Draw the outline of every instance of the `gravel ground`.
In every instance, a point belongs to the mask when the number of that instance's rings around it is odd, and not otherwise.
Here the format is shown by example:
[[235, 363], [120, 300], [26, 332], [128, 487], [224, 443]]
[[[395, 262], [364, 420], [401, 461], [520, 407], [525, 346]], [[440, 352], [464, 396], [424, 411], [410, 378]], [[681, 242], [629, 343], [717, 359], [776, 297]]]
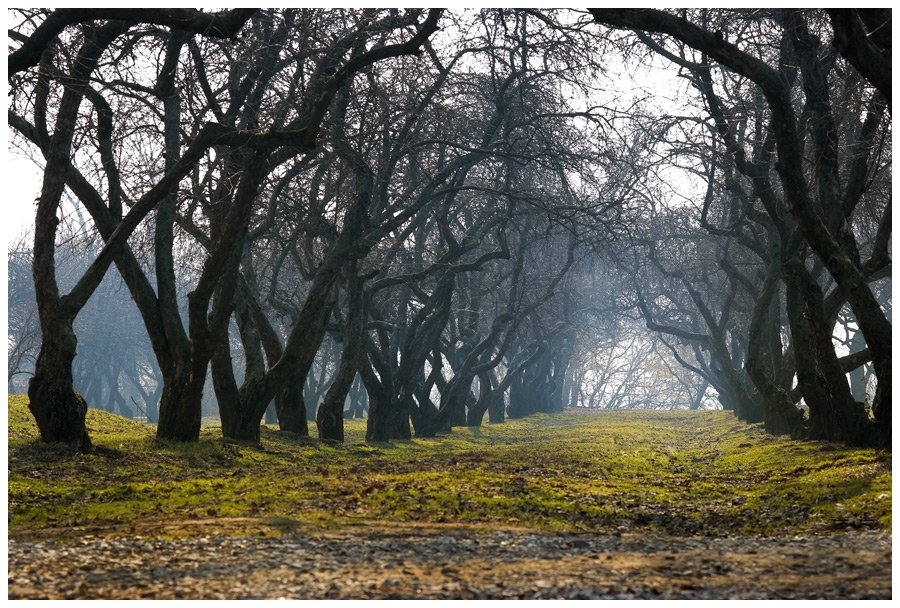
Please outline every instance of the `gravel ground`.
[[367, 529], [331, 534], [288, 534], [278, 537], [211, 535], [177, 539], [141, 537], [85, 536], [76, 541], [9, 539], [9, 599], [138, 598], [166, 599], [335, 598], [506, 598], [631, 599], [635, 598], [734, 599], [804, 598], [808, 599], [891, 598], [891, 537], [885, 534], [861, 533], [809, 537], [750, 539], [746, 538], [660, 537], [637, 534], [608, 535], [539, 533], [443, 527], [410, 527], [404, 530]]

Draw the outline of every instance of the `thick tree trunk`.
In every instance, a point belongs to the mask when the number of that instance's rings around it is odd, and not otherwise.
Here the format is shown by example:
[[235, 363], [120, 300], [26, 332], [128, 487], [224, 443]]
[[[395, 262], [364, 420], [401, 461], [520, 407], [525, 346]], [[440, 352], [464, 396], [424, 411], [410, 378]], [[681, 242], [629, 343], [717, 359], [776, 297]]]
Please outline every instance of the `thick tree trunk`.
[[514, 419], [521, 418], [529, 414], [528, 408], [526, 403], [527, 397], [527, 393], [525, 389], [525, 382], [524, 373], [512, 382], [509, 391], [509, 404], [506, 414], [510, 419]]
[[71, 368], [76, 352], [77, 339], [72, 328], [72, 324], [58, 317], [54, 318], [42, 314], [43, 343], [35, 367], [35, 373], [30, 380], [28, 390], [29, 408], [35, 418], [43, 442], [64, 443], [74, 450], [88, 452], [92, 446], [85, 425], [87, 406], [84, 400], [74, 389]]
[[[349, 383], [340, 378], [336, 378], [319, 408], [316, 417], [318, 435], [321, 440], [327, 440], [343, 442], [344, 438], [344, 410], [346, 395], [349, 389]], [[351, 373], [356, 373], [354, 368]]]
[[503, 391], [497, 391], [488, 408], [488, 417], [489, 423], [494, 424], [504, 423], [505, 421], [506, 413], [505, 400]]
[[390, 400], [391, 406], [388, 412], [387, 424], [389, 435], [391, 439], [407, 440], [412, 438], [412, 430], [410, 424], [410, 409], [415, 405], [410, 403], [412, 400], [412, 395], [408, 395], [401, 399]]
[[[293, 433], [303, 436], [309, 436], [309, 426], [302, 386], [298, 381], [289, 382], [281, 392], [280, 405], [278, 412], [279, 427], [281, 431]], [[275, 407], [279, 405], [278, 400]]]
[[202, 414], [201, 403], [206, 377], [207, 366], [205, 360], [202, 364], [196, 361], [175, 361], [168, 372], [163, 371], [164, 383], [159, 409], [159, 421], [157, 427], [157, 439], [187, 442], [198, 441]]
[[482, 425], [483, 420], [485, 413], [489, 411], [497, 397], [494, 391], [494, 382], [491, 374], [487, 372], [478, 375], [479, 383], [479, 398], [472, 407], [468, 409], [466, 424], [471, 427], [478, 427]]
[[821, 290], [799, 261], [795, 259], [785, 264], [788, 312], [792, 333], [797, 369], [798, 387], [810, 410], [809, 436], [813, 439], [840, 441], [855, 445], [864, 445], [872, 441], [870, 429], [871, 425], [864, 410], [852, 398], [846, 377], [834, 351], [831, 336], [831, 327], [825, 318]]
[[435, 423], [444, 428], [435, 428], [434, 432], [448, 430], [454, 426], [467, 426], [466, 407], [470, 399], [470, 388], [475, 375], [470, 372], [458, 373], [449, 384], [447, 392], [443, 396], [438, 418]]
[[74, 390], [72, 372], [77, 343], [73, 328], [74, 319], [83, 304], [79, 304], [84, 293], [72, 303], [71, 295], [60, 298], [55, 269], [55, 249], [59, 206], [63, 194], [78, 113], [90, 76], [103, 52], [116, 37], [126, 31], [129, 25], [119, 22], [109, 22], [104, 26], [86, 33], [86, 38], [73, 63], [71, 72], [65, 80], [65, 90], [58, 104], [55, 127], [49, 147], [35, 219], [32, 271], [38, 315], [41, 323], [42, 342], [34, 374], [29, 383], [29, 407], [35, 418], [43, 441], [64, 443], [78, 450], [89, 450], [91, 443], [85, 425], [86, 403]]
[[[188, 374], [184, 385], [165, 389], [160, 414], [157, 437], [176, 441], [197, 441], [199, 437], [203, 391], [210, 361], [223, 340], [227, 349], [227, 328], [234, 306], [238, 269], [246, 238], [252, 205], [266, 172], [265, 159], [260, 153], [252, 153], [239, 164], [241, 177], [224, 220], [214, 230], [213, 246], [193, 291], [188, 294], [188, 323], [190, 339]], [[261, 407], [258, 416], [260, 420], [266, 407]], [[230, 388], [224, 382], [219, 389]]]
[[469, 379], [468, 386], [461, 398], [455, 403], [450, 415], [449, 426], [451, 428], [457, 426], [467, 426], [467, 410], [474, 406], [477, 401], [471, 390], [472, 379]]
[[244, 386], [241, 390], [241, 397], [249, 411], [255, 411], [260, 420], [272, 399], [276, 399], [276, 409], [281, 430], [308, 436], [308, 421], [316, 417], [308, 415], [306, 402], [303, 393], [306, 380], [326, 333], [326, 324], [332, 304], [332, 286], [340, 268], [339, 261], [346, 261], [350, 246], [346, 241], [348, 237], [342, 233], [335, 245], [329, 250], [326, 260], [319, 268], [308, 293], [294, 323], [291, 333], [280, 357], [255, 386]]
[[552, 352], [546, 348], [538, 357], [534, 363], [522, 371], [510, 388], [510, 402], [507, 414], [511, 419], [520, 418], [540, 412], [550, 411], [549, 405], [552, 397], [550, 393], [554, 387], [550, 384], [552, 363]]
[[877, 424], [879, 443], [881, 447], [890, 450], [892, 449], [892, 428], [891, 424], [892, 412], [892, 406], [890, 385], [884, 386], [879, 378], [873, 403], [873, 411]]
[[233, 365], [227, 336], [216, 350], [211, 362], [211, 373], [213, 385], [217, 399], [222, 428], [223, 437], [231, 440], [255, 443], [259, 443], [260, 435], [260, 417], [256, 411], [250, 411], [239, 397], [238, 389], [233, 372]]
[[410, 405], [411, 395], [406, 396], [401, 400], [396, 396], [389, 370], [382, 370], [384, 376], [379, 379], [376, 375], [371, 363], [365, 357], [358, 368], [369, 399], [369, 413], [367, 421], [366, 442], [387, 442], [393, 439], [411, 439], [410, 418], [411, 411], [415, 409], [415, 405]]
[[549, 374], [547, 393], [548, 399], [545, 412], [563, 412], [568, 401], [565, 393], [567, 372], [574, 350], [574, 339], [564, 334], [557, 349], [551, 359], [553, 372]]
[[414, 431], [416, 437], [431, 437], [437, 435], [437, 424], [436, 422], [439, 411], [438, 407], [433, 403], [429, 395], [431, 388], [427, 386], [416, 392], [416, 405], [410, 408], [410, 413]]
[[366, 387], [369, 397], [369, 413], [367, 421], [366, 442], [380, 443], [387, 442], [391, 439], [391, 432], [389, 411], [391, 407], [390, 396], [381, 386], [369, 386], [368, 383]]

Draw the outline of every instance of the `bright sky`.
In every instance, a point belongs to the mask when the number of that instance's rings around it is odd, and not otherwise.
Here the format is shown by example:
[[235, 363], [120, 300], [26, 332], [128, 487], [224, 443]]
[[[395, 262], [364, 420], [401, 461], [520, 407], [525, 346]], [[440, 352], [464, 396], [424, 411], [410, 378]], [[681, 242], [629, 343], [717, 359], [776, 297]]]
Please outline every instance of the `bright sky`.
[[5, 203], [2, 211], [3, 233], [7, 244], [18, 236], [33, 224], [34, 220], [35, 207], [34, 203], [40, 192], [41, 180], [41, 171], [32, 160], [25, 158], [16, 152], [8, 150], [4, 173], [3, 186]]

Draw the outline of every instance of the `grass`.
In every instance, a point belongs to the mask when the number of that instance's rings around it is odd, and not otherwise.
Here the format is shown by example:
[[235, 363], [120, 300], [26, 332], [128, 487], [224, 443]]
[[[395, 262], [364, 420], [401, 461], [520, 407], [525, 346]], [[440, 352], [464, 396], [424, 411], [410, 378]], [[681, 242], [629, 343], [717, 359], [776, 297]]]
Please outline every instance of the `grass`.
[[365, 422], [349, 421], [343, 446], [300, 440], [263, 428], [261, 447], [225, 443], [216, 427], [204, 427], [199, 444], [158, 442], [152, 428], [97, 410], [89, 410], [88, 425], [94, 443], [104, 448], [95, 454], [68, 456], [39, 442], [23, 396], [9, 396], [9, 529], [12, 534], [56, 532], [63, 536], [73, 526], [167, 535], [198, 534], [210, 527], [235, 532], [277, 533], [296, 528], [330, 529], [351, 525], [461, 524], [566, 531], [648, 531], [685, 535], [789, 535], [864, 528], [891, 530], [891, 458], [888, 452], [772, 437], [724, 412], [575, 412], [536, 416], [478, 429], [456, 429], [448, 436], [375, 446], [364, 445]]

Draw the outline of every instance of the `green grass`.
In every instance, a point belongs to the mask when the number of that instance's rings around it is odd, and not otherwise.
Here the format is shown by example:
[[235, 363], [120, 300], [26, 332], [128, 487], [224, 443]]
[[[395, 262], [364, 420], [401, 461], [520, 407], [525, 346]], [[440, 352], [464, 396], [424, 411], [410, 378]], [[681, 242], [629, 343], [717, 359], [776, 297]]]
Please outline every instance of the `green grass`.
[[727, 412], [573, 412], [545, 415], [474, 429], [455, 429], [451, 435], [375, 447], [364, 444], [365, 422], [349, 421], [344, 445], [317, 444], [263, 429], [261, 447], [224, 443], [217, 428], [205, 427], [199, 444], [164, 443], [154, 439], [153, 428], [96, 410], [89, 411], [88, 426], [95, 444], [104, 448], [95, 454], [68, 456], [39, 442], [23, 396], [9, 397], [9, 527], [13, 534], [89, 525], [122, 529], [141, 525], [152, 533], [187, 534], [198, 528], [185, 522], [237, 522], [229, 530], [244, 531], [258, 522], [283, 531], [295, 527], [332, 528], [349, 525], [397, 525], [405, 522], [470, 524], [550, 530], [647, 531], [676, 534], [711, 534], [788, 535], [863, 528], [891, 530], [891, 462], [889, 453], [820, 442], [799, 442], [767, 435], [757, 426], [744, 425]]

